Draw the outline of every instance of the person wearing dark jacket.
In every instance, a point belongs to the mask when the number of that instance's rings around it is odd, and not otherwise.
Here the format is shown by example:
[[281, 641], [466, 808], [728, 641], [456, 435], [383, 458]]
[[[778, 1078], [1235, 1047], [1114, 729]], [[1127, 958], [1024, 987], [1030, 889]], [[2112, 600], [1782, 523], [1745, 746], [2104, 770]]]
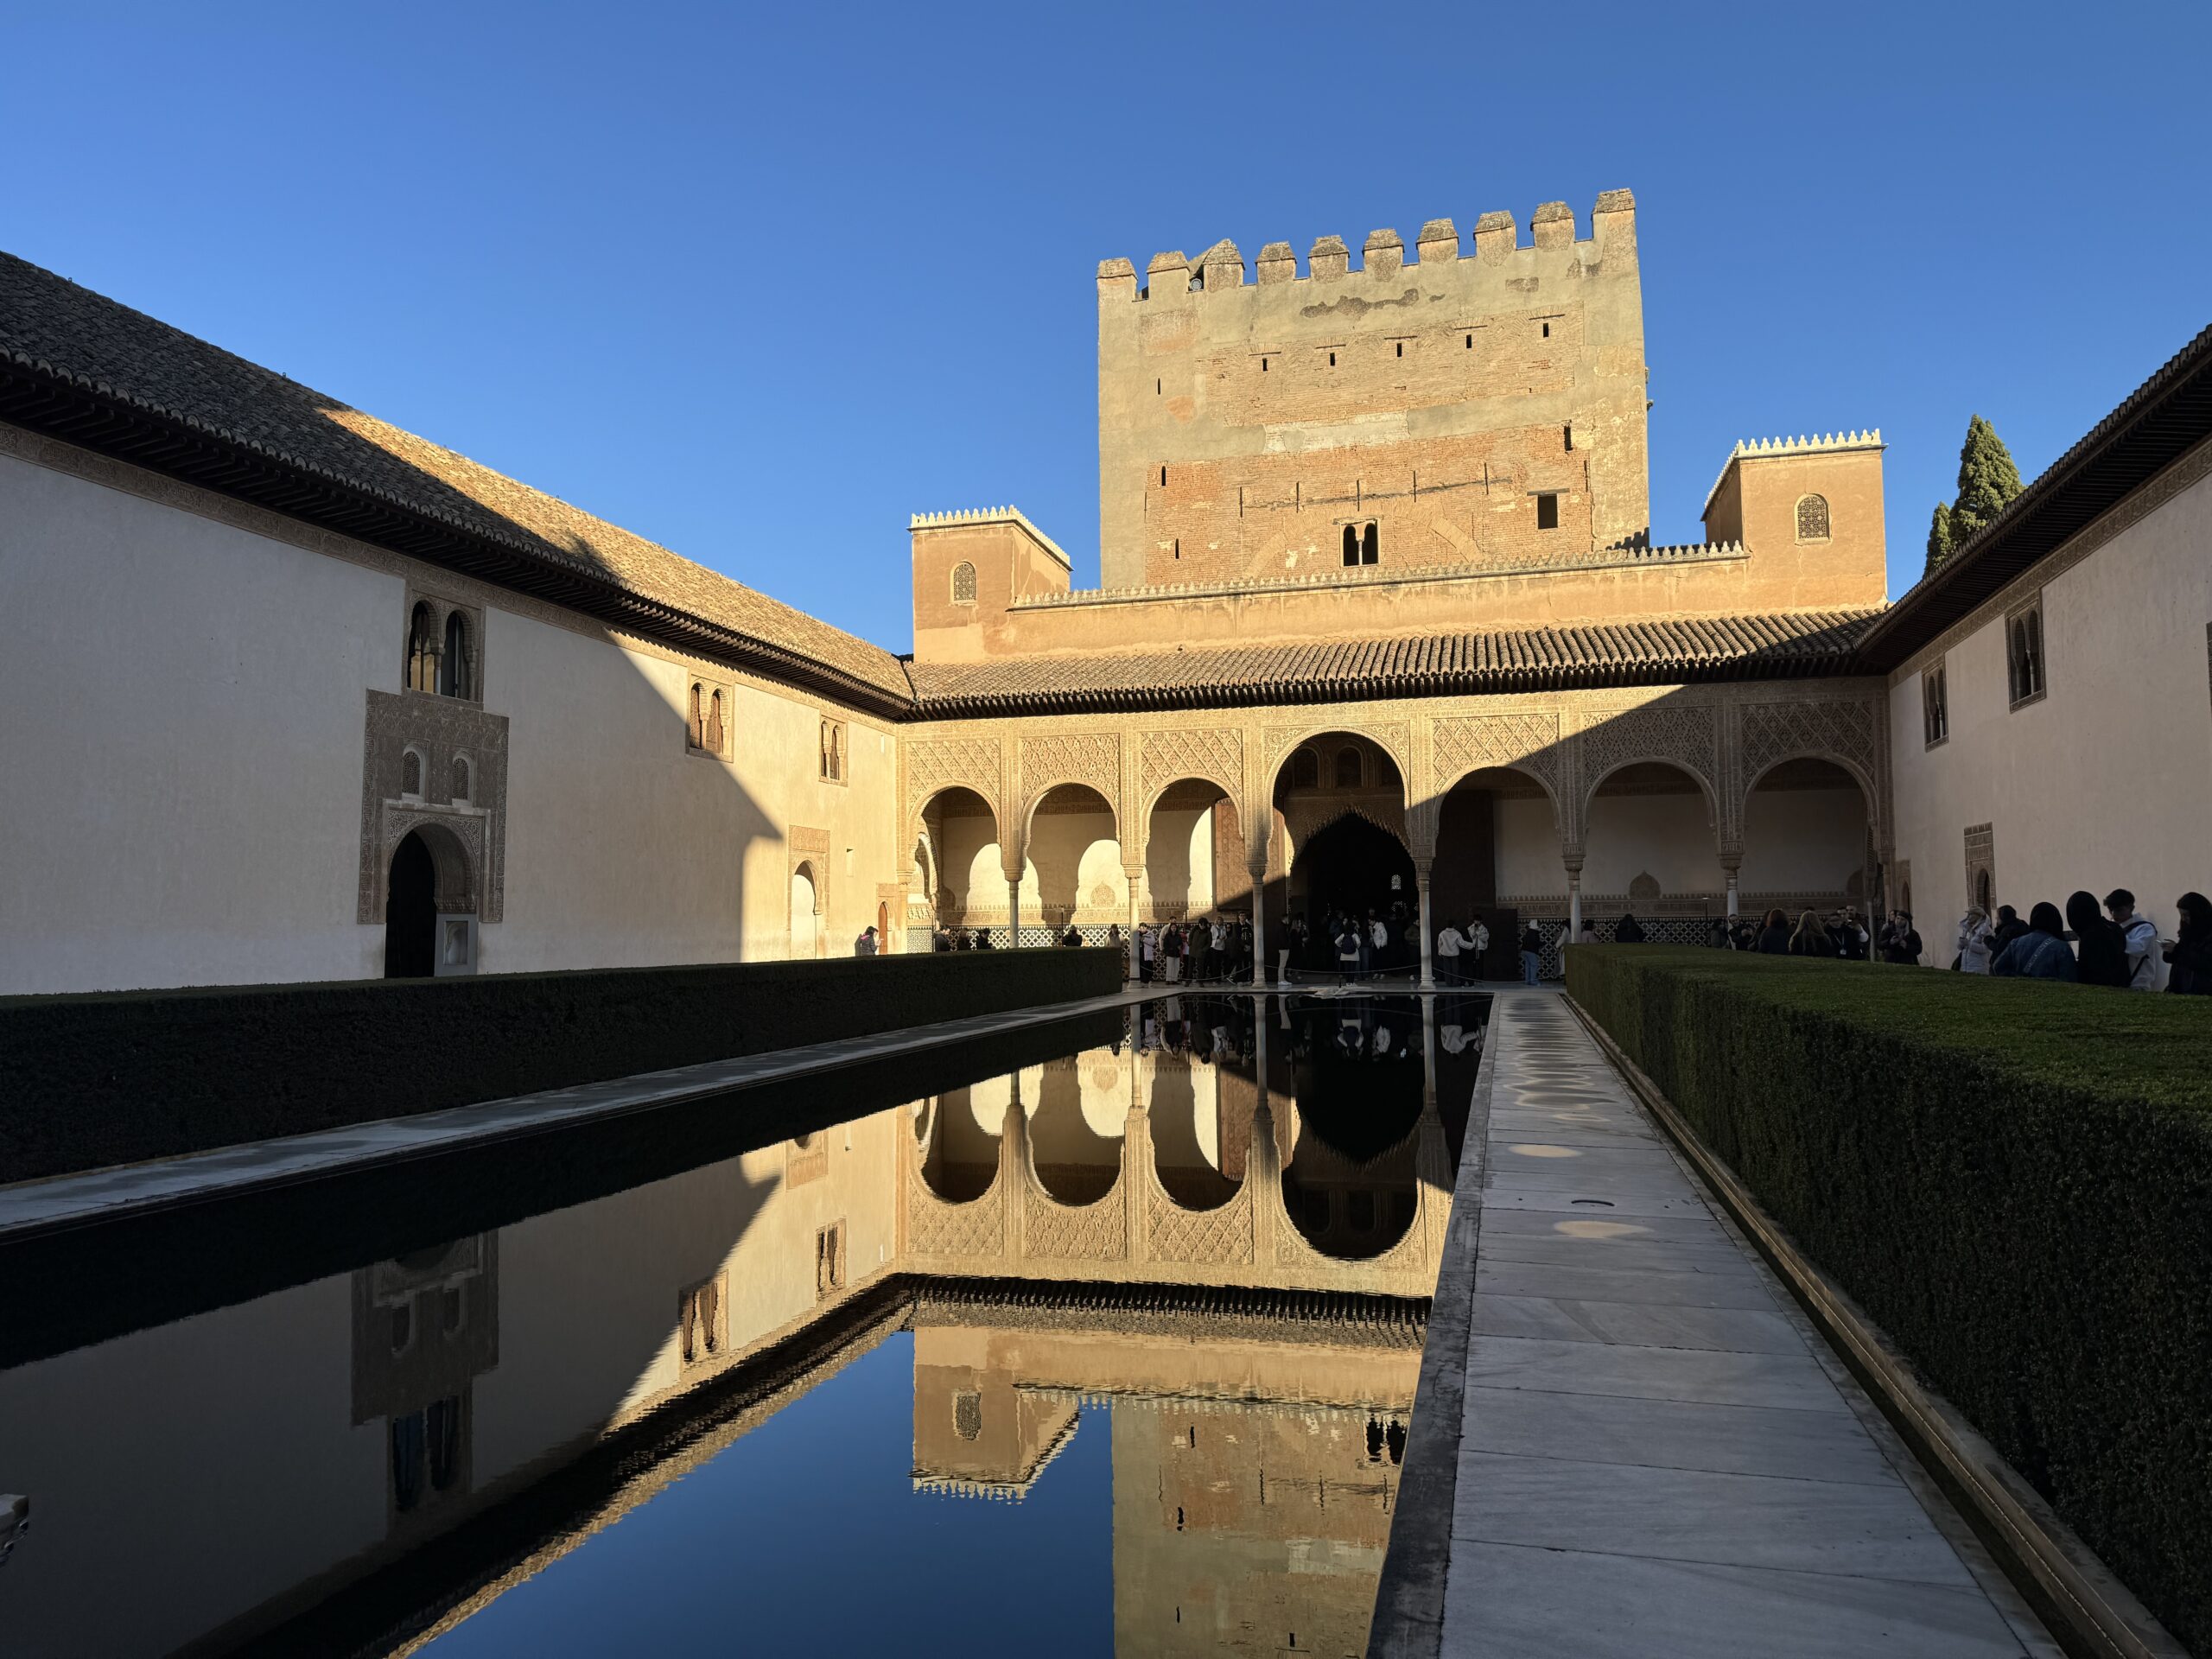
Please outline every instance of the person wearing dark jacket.
[[2168, 993], [2212, 996], [2212, 900], [2193, 891], [2182, 896], [2176, 905], [2181, 918], [2177, 940], [2164, 950], [2163, 956], [2169, 967]]
[[2072, 982], [2078, 978], [2077, 964], [2063, 938], [2063, 922], [2056, 906], [2043, 901], [2032, 906], [2027, 929], [1999, 954], [1991, 970], [1995, 976], [2020, 976]]
[[2124, 931], [2104, 916], [2097, 899], [2087, 891], [2076, 891], [2067, 899], [2066, 919], [2077, 938], [2077, 976], [2080, 982], [2126, 989], [2131, 977]]
[[2029, 931], [2029, 925], [2019, 918], [2015, 908], [2010, 906], [1999, 906], [1996, 913], [1997, 919], [1993, 932], [1994, 949], [1999, 952]]
[[1614, 943], [1624, 944], [1639, 944], [1645, 941], [1644, 931], [1630, 912], [1624, 911], [1615, 929]]
[[1784, 914], [1778, 907], [1767, 912], [1764, 925], [1757, 939], [1755, 949], [1760, 954], [1786, 955], [1790, 953], [1790, 934]]

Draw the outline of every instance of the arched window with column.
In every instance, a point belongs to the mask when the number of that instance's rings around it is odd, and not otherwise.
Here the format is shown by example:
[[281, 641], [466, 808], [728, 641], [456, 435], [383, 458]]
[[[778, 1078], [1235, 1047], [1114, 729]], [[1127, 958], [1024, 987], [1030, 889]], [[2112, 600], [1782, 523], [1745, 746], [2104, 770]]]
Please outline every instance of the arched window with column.
[[468, 619], [463, 612], [456, 608], [448, 613], [445, 626], [444, 648], [439, 669], [439, 690], [442, 695], [463, 699], [473, 697], [471, 641]]
[[1357, 567], [1361, 562], [1359, 537], [1357, 526], [1347, 524], [1342, 529], [1342, 563], [1346, 568]]
[[693, 682], [690, 687], [687, 718], [687, 746], [694, 751], [703, 751], [707, 747], [705, 738], [705, 689], [701, 683]]
[[407, 689], [427, 692], [435, 691], [439, 657], [435, 618], [429, 603], [418, 601], [410, 612], [404, 682]]
[[710, 753], [718, 755], [722, 753], [724, 740], [724, 694], [718, 689], [713, 690], [709, 696], [705, 719], [703, 747]]
[[1334, 764], [1334, 781], [1337, 788], [1358, 789], [1363, 784], [1363, 769], [1361, 754], [1357, 747], [1348, 746], [1338, 751]]

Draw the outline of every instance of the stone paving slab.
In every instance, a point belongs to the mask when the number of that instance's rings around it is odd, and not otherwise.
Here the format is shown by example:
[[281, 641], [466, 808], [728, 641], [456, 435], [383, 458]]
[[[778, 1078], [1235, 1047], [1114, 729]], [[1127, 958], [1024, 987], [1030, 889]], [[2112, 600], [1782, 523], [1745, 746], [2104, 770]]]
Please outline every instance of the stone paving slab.
[[0, 1245], [74, 1226], [105, 1222], [553, 1130], [1004, 1033], [1157, 998], [1150, 987], [1096, 998], [1009, 1011], [757, 1054], [176, 1157], [0, 1186]]
[[2057, 1651], [1748, 1244], [1722, 1218], [1557, 995], [1504, 993], [1496, 1000], [1489, 1037], [1492, 1078], [1478, 1215], [1453, 1243], [1475, 1250], [1440, 1651], [1522, 1658], [1668, 1656], [2049, 1655]]
[[1471, 1397], [1463, 1446], [1475, 1451], [1711, 1471], [1887, 1484], [1896, 1473], [1855, 1421], [1840, 1414], [1594, 1395], [1567, 1395], [1511, 1389], [1484, 1389], [1478, 1401]]
[[[1583, 1262], [1568, 1265], [1512, 1257], [1479, 1263], [1477, 1283], [1478, 1294], [1618, 1304], [1669, 1305], [1712, 1309], [1738, 1309], [1778, 1313], [1764, 1278], [1741, 1264], [1731, 1264], [1732, 1270], [1659, 1270], [1657, 1262], [1637, 1261], [1633, 1266], [1592, 1267]], [[1590, 1246], [1579, 1241], [1562, 1241], [1586, 1251]]]
[[1973, 1586], [1887, 1582], [1873, 1599], [1853, 1577], [1472, 1542], [1454, 1554], [1446, 1603], [1447, 1652], [1476, 1659], [1532, 1659], [1537, 1656], [1573, 1656], [1573, 1659], [2015, 1659], [2024, 1649], [2002, 1624], [1992, 1624], [1988, 1600]]

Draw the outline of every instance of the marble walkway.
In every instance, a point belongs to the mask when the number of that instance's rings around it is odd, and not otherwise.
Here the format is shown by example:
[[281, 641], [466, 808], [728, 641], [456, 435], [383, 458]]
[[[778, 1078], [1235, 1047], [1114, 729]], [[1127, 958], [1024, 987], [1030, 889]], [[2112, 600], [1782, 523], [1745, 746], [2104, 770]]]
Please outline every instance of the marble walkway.
[[1109, 995], [988, 1014], [721, 1060], [136, 1164], [118, 1166], [0, 1186], [0, 1246], [61, 1230], [205, 1202], [664, 1107], [763, 1084], [784, 1081], [1128, 1005], [1156, 994], [1134, 988]]
[[1692, 1179], [1559, 995], [1509, 992], [1497, 995], [1491, 1022], [1494, 1061], [1440, 1647], [1445, 1655], [1576, 1659], [1813, 1656], [2055, 1656], [2060, 1652], [1765, 1266]]

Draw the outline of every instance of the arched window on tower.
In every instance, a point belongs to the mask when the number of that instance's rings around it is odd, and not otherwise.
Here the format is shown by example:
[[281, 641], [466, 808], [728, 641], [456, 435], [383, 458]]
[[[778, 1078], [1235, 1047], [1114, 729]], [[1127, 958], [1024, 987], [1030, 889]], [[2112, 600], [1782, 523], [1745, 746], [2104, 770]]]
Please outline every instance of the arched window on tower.
[[1379, 540], [1378, 525], [1370, 521], [1363, 529], [1361, 547], [1361, 563], [1368, 565], [1377, 564], [1379, 556]]
[[418, 601], [410, 612], [405, 683], [407, 689], [428, 692], [435, 690], [439, 652], [434, 632], [435, 625], [431, 607], [427, 601]]
[[701, 683], [694, 682], [690, 688], [687, 724], [687, 745], [693, 750], [702, 750], [706, 747], [704, 723], [704, 689]]
[[448, 613], [446, 623], [444, 649], [439, 670], [439, 690], [442, 695], [466, 699], [472, 696], [470, 637], [468, 618], [457, 608]]
[[973, 604], [976, 602], [977, 592], [976, 569], [972, 563], [964, 561], [955, 567], [951, 574], [951, 601], [957, 604]]
[[1347, 524], [1343, 529], [1342, 542], [1342, 563], [1345, 568], [1356, 567], [1360, 562], [1360, 550], [1357, 527]]
[[472, 799], [472, 776], [471, 763], [465, 755], [456, 754], [453, 760], [451, 768], [451, 799], [457, 804], [468, 804]]
[[710, 693], [706, 715], [703, 747], [709, 753], [719, 755], [722, 752], [724, 735], [723, 693], [718, 689]]
[[411, 747], [404, 751], [401, 787], [402, 795], [407, 797], [419, 797], [423, 791], [423, 760], [419, 753]]
[[1319, 766], [1318, 754], [1311, 747], [1302, 747], [1294, 752], [1291, 763], [1291, 785], [1293, 788], [1316, 789], [1319, 788]]
[[1335, 783], [1338, 787], [1356, 789], [1361, 786], [1363, 779], [1362, 757], [1358, 749], [1351, 746], [1339, 750], [1335, 759]]
[[1825, 498], [1817, 494], [1809, 494], [1800, 499], [1796, 506], [1796, 539], [1801, 542], [1828, 539], [1831, 534], [1829, 508]]

